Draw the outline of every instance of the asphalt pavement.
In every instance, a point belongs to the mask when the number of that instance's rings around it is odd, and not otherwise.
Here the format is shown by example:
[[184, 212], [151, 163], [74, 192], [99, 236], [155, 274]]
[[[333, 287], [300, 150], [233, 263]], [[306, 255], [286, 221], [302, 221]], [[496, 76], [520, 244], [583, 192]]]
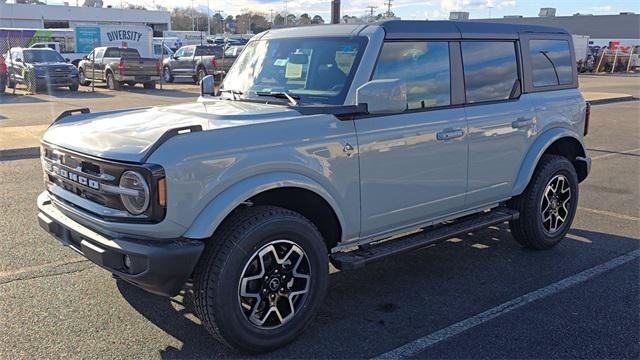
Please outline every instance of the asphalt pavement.
[[[580, 206], [569, 236], [550, 251], [525, 251], [512, 239], [506, 223], [403, 256], [393, 257], [356, 271], [331, 273], [329, 293], [315, 321], [296, 342], [263, 358], [368, 358], [387, 354], [410, 344], [412, 358], [640, 358], [640, 264], [637, 256], [640, 243], [640, 101], [593, 106], [591, 131], [585, 140], [594, 162], [591, 175], [580, 187]], [[158, 297], [111, 278], [109, 273], [91, 264], [43, 232], [37, 225], [35, 199], [43, 187], [39, 159], [0, 160], [0, 343], [0, 358], [236, 358], [245, 356], [225, 348], [211, 338], [194, 315], [190, 290], [172, 299]], [[545, 295], [513, 308], [500, 306], [541, 292]], [[418, 346], [444, 330], [448, 334], [429, 346]], [[502, 309], [492, 317], [469, 321], [495, 308]], [[559, 286], [586, 273], [594, 274], [580, 282]], [[619, 258], [627, 256], [630, 260], [620, 264]]]

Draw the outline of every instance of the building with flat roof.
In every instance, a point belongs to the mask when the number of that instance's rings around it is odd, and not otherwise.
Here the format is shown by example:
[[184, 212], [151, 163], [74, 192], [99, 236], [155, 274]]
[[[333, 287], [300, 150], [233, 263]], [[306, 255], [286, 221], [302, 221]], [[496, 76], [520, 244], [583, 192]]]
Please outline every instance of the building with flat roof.
[[571, 16], [548, 16], [530, 17], [510, 16], [502, 18], [480, 19], [471, 19], [468, 21], [476, 21], [506, 23], [532, 25], [543, 25], [564, 28], [571, 34], [582, 35], [586, 35], [593, 39], [640, 39], [640, 15], [631, 13], [624, 13], [617, 15], [582, 15], [578, 14]]
[[162, 31], [171, 29], [171, 19], [169, 11], [156, 11], [133, 9], [125, 9], [90, 7], [80, 7], [64, 5], [8, 4], [0, 2], [0, 28], [30, 28], [34, 29], [73, 28], [77, 25], [95, 24], [100, 25], [145, 25], [152, 28], [155, 36], [162, 36]]

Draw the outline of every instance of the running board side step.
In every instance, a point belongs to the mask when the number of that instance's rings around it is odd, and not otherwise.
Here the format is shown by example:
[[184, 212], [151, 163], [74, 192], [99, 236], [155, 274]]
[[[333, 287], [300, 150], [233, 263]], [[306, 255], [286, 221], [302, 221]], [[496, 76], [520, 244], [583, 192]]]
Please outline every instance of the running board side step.
[[331, 255], [331, 263], [337, 268], [341, 270], [350, 270], [360, 268], [371, 262], [376, 261], [385, 257], [406, 252], [442, 242], [454, 237], [485, 228], [511, 220], [516, 220], [519, 216], [519, 212], [515, 210], [504, 207], [500, 207], [493, 210], [472, 215], [447, 223], [438, 226], [433, 229], [427, 229], [401, 238], [383, 241], [375, 244], [362, 246], [355, 250], [347, 252], [338, 252]]

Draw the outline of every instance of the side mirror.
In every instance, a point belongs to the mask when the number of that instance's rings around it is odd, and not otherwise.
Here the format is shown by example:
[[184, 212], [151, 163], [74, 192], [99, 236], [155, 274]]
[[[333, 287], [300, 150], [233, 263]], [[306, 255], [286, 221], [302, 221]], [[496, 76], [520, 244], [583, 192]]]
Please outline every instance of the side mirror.
[[200, 82], [200, 94], [201, 96], [210, 95], [214, 95], [215, 87], [214, 80], [214, 76], [212, 75], [206, 75]]
[[65, 62], [69, 63], [70, 61], [70, 59], [68, 58], [63, 59], [65, 60]]
[[85, 55], [81, 58], [84, 60], [89, 60], [88, 56], [86, 55]]
[[398, 79], [385, 79], [381, 80], [373, 80], [366, 83], [359, 87], [356, 91], [356, 105], [366, 104], [368, 113], [371, 114], [386, 114], [403, 112], [407, 107], [407, 91], [405, 82]]

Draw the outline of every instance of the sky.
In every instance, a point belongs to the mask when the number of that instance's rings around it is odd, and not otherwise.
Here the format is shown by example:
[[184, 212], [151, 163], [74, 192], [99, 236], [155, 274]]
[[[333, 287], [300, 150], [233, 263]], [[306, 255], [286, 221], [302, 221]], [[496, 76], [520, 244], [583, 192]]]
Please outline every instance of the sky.
[[[449, 11], [468, 11], [471, 18], [503, 17], [505, 15], [537, 16], [540, 7], [556, 7], [558, 16], [570, 16], [577, 12], [581, 13], [598, 15], [609, 14], [617, 14], [622, 11], [628, 11], [640, 13], [640, 1], [624, 0], [607, 1], [599, 0], [421, 0], [392, 0], [392, 11], [403, 19], [430, 20], [448, 19]], [[286, 8], [289, 13], [300, 14], [305, 12], [312, 15], [319, 14], [326, 19], [330, 17], [330, 0], [192, 0], [104, 0], [105, 5], [110, 5], [117, 7], [127, 3], [146, 6], [150, 8], [157, 4], [168, 8], [193, 6], [206, 11], [207, 3], [212, 12], [221, 11], [225, 14], [235, 15], [246, 9], [268, 13], [284, 12]], [[375, 13], [380, 13], [386, 11], [385, 0], [342, 0], [342, 13], [357, 16], [368, 14], [367, 6], [376, 6]], [[48, 4], [61, 4], [66, 1], [74, 5], [74, 0], [48, 0]], [[84, 0], [77, 0], [81, 5]]]

